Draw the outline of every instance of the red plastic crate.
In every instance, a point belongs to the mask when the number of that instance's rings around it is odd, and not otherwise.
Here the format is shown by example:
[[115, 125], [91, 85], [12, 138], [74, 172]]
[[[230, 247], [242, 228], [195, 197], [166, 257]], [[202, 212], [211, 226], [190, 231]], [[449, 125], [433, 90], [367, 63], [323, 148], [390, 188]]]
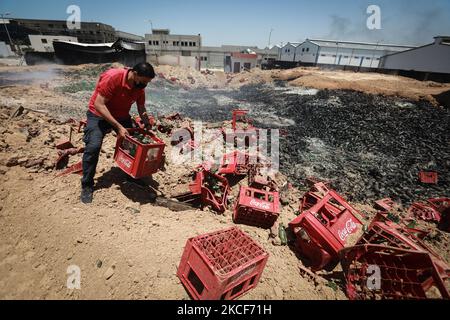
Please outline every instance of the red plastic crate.
[[[201, 201], [203, 206], [209, 205], [215, 210], [219, 212], [224, 212], [227, 208], [228, 194], [230, 189], [229, 184], [227, 179], [219, 175], [214, 174], [207, 170], [203, 170], [196, 173], [195, 177], [193, 182], [189, 184], [189, 188], [192, 195], [201, 195]], [[220, 190], [216, 191], [209, 189], [207, 184], [208, 179], [214, 179], [218, 182]]]
[[437, 184], [438, 182], [438, 173], [436, 172], [428, 172], [423, 171], [419, 172], [419, 178], [420, 182], [427, 184]]
[[185, 247], [178, 270], [177, 275], [193, 299], [198, 300], [234, 300], [257, 286], [266, 264], [269, 256], [265, 250], [240, 229], [234, 227], [230, 229], [223, 230], [189, 239]]
[[270, 192], [262, 190], [245, 187], [241, 187], [239, 197], [236, 202], [234, 210], [233, 219], [235, 223], [242, 224], [264, 228], [266, 229], [271, 228], [279, 217], [279, 192]]
[[357, 234], [362, 233], [363, 225], [356, 215], [361, 216], [363, 215], [353, 208], [333, 190], [329, 190], [322, 199], [313, 198], [317, 202], [307, 210], [303, 212], [288, 225], [297, 237], [297, 247], [300, 252], [310, 259], [313, 270], [319, 270], [334, 262], [338, 262], [338, 252], [345, 247], [353, 245], [359, 238], [353, 239]]
[[237, 175], [247, 175], [249, 168], [249, 155], [238, 151], [234, 151], [234, 152], [224, 155], [221, 161], [220, 167], [218, 173], [224, 175], [228, 174]]
[[[118, 138], [116, 146], [115, 156], [114, 157], [117, 164], [123, 171], [135, 179], [150, 176], [158, 171], [162, 164], [165, 146], [164, 142], [152, 134], [142, 129], [127, 129], [131, 135], [137, 132], [144, 134], [155, 142], [152, 144], [143, 144], [135, 139], [131, 136], [126, 136], [125, 139], [121, 138]], [[130, 148], [133, 146], [137, 149], [134, 156], [130, 155]]]
[[[445, 283], [449, 278], [448, 273], [441, 269], [436, 264], [431, 254], [426, 252], [390, 247], [384, 245], [366, 244], [343, 249], [340, 253], [341, 261], [346, 281], [346, 292], [348, 297], [353, 300], [358, 299], [393, 299], [397, 300], [402, 299], [424, 299], [431, 298], [435, 299], [439, 298], [450, 299], [450, 294]], [[379, 287], [374, 286], [373, 280], [367, 278], [374, 273], [368, 270], [370, 266], [375, 266], [379, 268]], [[432, 286], [439, 290], [439, 297], [435, 293], [430, 295]]]
[[377, 208], [386, 212], [388, 212], [392, 210], [397, 204], [390, 198], [385, 198], [377, 201], [375, 201], [376, 208]]

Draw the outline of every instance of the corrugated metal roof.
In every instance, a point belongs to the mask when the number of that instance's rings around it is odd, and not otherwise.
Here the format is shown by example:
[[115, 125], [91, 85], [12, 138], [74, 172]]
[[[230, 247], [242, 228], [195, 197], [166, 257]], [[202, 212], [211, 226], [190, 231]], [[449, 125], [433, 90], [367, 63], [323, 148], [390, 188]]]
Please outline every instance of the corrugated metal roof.
[[358, 49], [388, 51], [403, 51], [415, 48], [415, 46], [409, 46], [389, 44], [377, 43], [354, 42], [348, 41], [331, 40], [315, 39], [309, 39], [305, 40], [322, 47], [341, 48]]

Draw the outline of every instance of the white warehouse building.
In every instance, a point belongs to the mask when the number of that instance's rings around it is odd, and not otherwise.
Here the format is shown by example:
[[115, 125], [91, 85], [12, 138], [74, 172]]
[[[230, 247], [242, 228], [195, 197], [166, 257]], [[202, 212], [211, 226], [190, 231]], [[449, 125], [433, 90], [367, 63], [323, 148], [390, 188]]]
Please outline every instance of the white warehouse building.
[[414, 71], [430, 73], [443, 73], [450, 74], [450, 36], [436, 36], [434, 43], [430, 44], [402, 52], [390, 54], [382, 58], [380, 66], [385, 69], [395, 70]]
[[[299, 45], [289, 43], [282, 49], [281, 60], [296, 62], [303, 64], [320, 65], [328, 65], [349, 66], [369, 68], [378, 68], [382, 57], [389, 54], [396, 53], [412, 49], [415, 47], [410, 46], [375, 43], [354, 42], [346, 41], [327, 40], [315, 39], [308, 39]], [[285, 49], [291, 52], [286, 53]]]

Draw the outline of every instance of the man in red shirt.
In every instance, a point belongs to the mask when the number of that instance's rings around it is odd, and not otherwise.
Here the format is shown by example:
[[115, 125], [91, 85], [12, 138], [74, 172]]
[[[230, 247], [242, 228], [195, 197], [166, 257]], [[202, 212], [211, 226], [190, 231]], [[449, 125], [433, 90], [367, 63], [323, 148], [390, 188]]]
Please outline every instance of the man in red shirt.
[[114, 128], [118, 135], [123, 137], [129, 134], [126, 128], [132, 128], [132, 122], [129, 113], [132, 105], [136, 102], [138, 111], [142, 120], [147, 128], [150, 128], [145, 106], [145, 88], [148, 84], [155, 76], [155, 72], [152, 66], [148, 63], [141, 63], [136, 65], [133, 69], [124, 68], [120, 69], [111, 69], [103, 73], [100, 77], [95, 90], [89, 102], [89, 109], [87, 113], [87, 125], [84, 131], [85, 150], [83, 156], [83, 171], [81, 201], [86, 204], [91, 203], [93, 198], [94, 178], [104, 136]]

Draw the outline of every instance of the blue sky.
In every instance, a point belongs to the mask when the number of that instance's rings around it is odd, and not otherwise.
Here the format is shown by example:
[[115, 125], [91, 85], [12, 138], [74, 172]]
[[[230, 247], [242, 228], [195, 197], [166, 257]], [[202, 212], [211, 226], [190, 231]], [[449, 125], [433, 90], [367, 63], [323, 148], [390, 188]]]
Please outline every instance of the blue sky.
[[[302, 41], [306, 38], [324, 38], [346, 40], [382, 42], [419, 45], [432, 42], [432, 37], [436, 35], [450, 35], [450, 0], [444, 0], [332, 0], [315, 1], [297, 0], [249, 0], [245, 1], [233, 0], [218, 1], [214, 0], [108, 0], [52, 0], [27, 1], [21, 0], [0, 0], [0, 13], [11, 12], [13, 17], [45, 19], [67, 19], [66, 8], [73, 3], [81, 8], [81, 21], [97, 21], [109, 24], [117, 29], [142, 35], [150, 32], [150, 18], [155, 28], [169, 28], [173, 34], [202, 34], [203, 45], [233, 44], [264, 47], [269, 43], [269, 31], [273, 28], [271, 44]], [[366, 26], [367, 15], [366, 10], [370, 4], [377, 5], [381, 8], [382, 30], [368, 30]]]

